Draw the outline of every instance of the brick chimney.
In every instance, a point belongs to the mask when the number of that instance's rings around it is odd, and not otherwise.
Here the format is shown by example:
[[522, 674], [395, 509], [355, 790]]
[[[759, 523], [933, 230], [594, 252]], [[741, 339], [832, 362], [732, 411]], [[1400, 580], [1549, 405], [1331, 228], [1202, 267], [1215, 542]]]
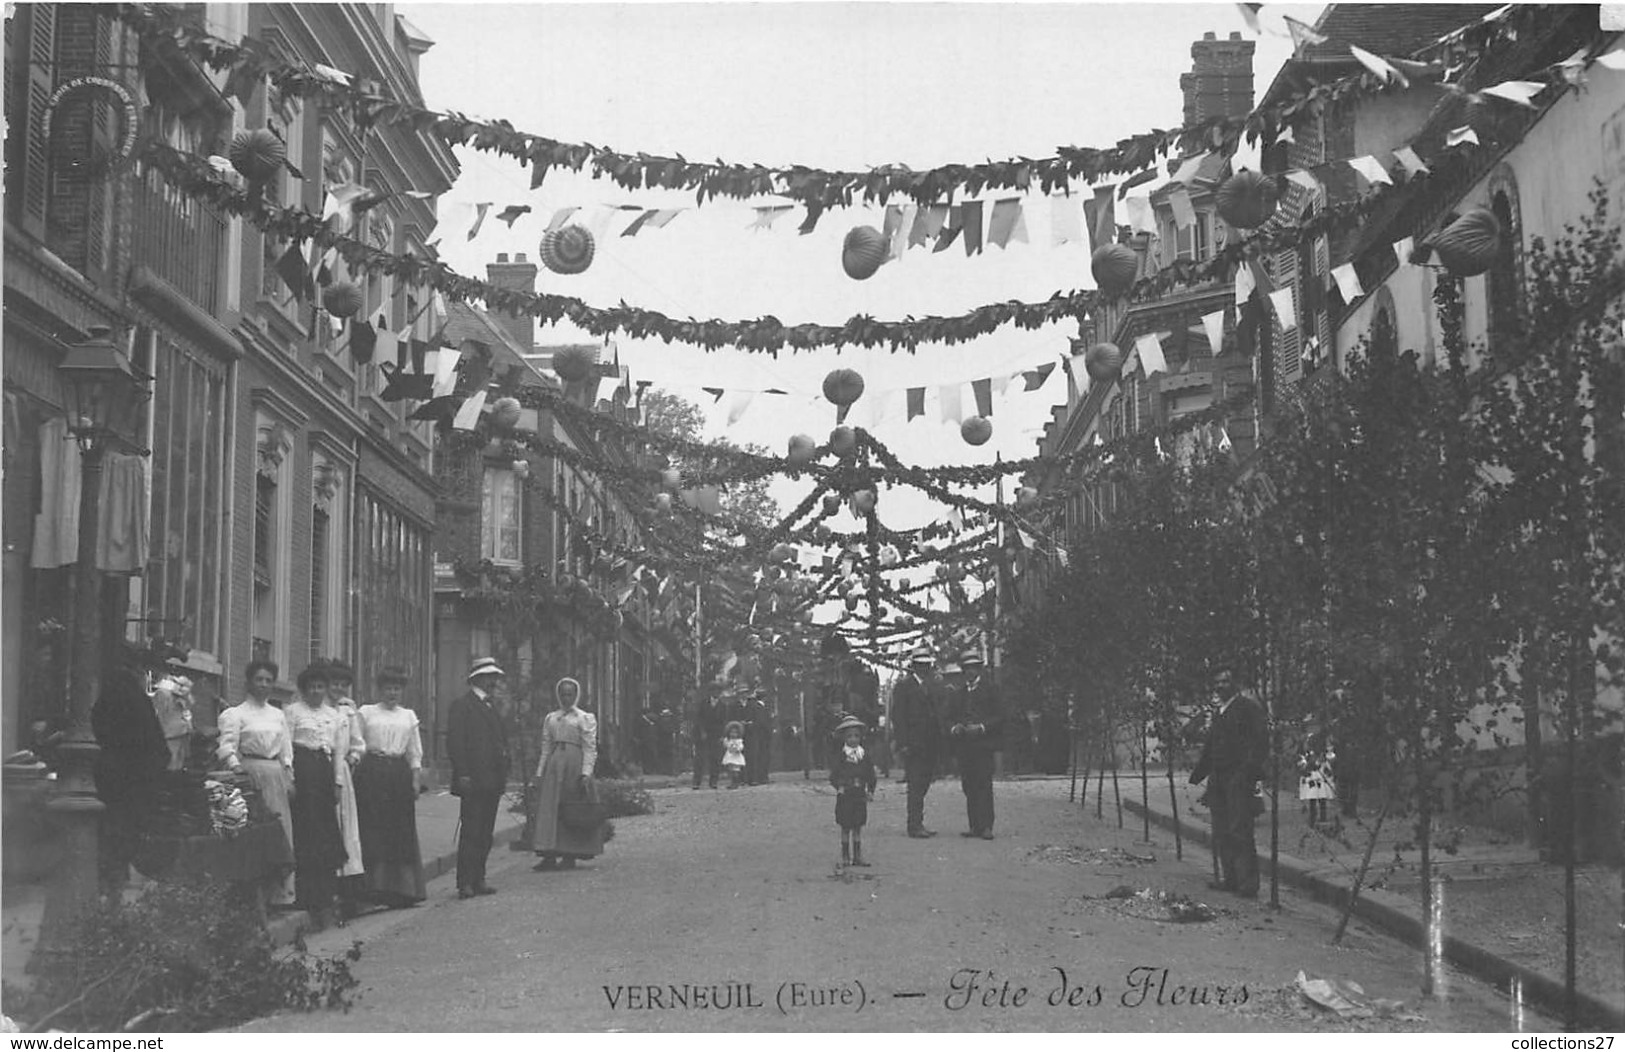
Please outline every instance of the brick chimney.
[[[530, 293], [536, 292], [537, 265], [527, 262], [526, 253], [517, 253], [511, 263], [507, 253], [498, 253], [495, 262], [487, 265], [489, 283], [501, 288]], [[528, 352], [534, 344], [535, 320], [529, 316], [517, 317], [504, 312], [494, 311], [491, 319], [502, 327], [522, 350]]]
[[1180, 84], [1184, 99], [1183, 122], [1187, 125], [1217, 116], [1244, 117], [1253, 107], [1253, 59], [1256, 42], [1243, 39], [1240, 33], [1232, 31], [1228, 40], [1219, 41], [1213, 31], [1191, 45], [1192, 71], [1181, 75]]

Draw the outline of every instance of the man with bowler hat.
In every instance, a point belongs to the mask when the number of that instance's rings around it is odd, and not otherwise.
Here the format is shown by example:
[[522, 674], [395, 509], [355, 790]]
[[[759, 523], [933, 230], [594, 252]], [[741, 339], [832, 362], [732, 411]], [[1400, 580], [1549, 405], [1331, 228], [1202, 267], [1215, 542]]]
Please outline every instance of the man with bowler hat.
[[486, 882], [486, 866], [494, 835], [494, 826], [508, 777], [509, 755], [502, 721], [495, 707], [494, 693], [506, 676], [493, 657], [475, 659], [468, 674], [469, 690], [452, 702], [448, 716], [447, 747], [452, 776], [452, 793], [460, 798], [457, 874], [458, 897], [462, 899], [495, 893]]
[[1191, 784], [1200, 784], [1212, 776], [1205, 794], [1211, 813], [1214, 836], [1222, 877], [1219, 887], [1246, 898], [1257, 898], [1260, 880], [1254, 835], [1255, 809], [1255, 787], [1263, 779], [1269, 751], [1269, 735], [1265, 713], [1252, 690], [1234, 690], [1223, 673], [1215, 689], [1215, 700], [1222, 703], [1210, 726], [1204, 749], [1190, 777]]
[[893, 689], [891, 718], [897, 753], [902, 760], [907, 788], [907, 836], [914, 838], [928, 838], [936, 834], [923, 823], [924, 799], [935, 776], [941, 744], [941, 727], [937, 697], [928, 680], [933, 661], [929, 649], [922, 645], [911, 655], [908, 672]]
[[985, 674], [984, 663], [980, 652], [972, 648], [961, 656], [960, 665], [964, 671], [963, 683], [951, 696], [944, 722], [958, 758], [962, 788], [965, 794], [969, 829], [960, 835], [993, 840], [994, 806], [992, 783], [995, 753], [1002, 748], [1004, 722], [995, 688]]

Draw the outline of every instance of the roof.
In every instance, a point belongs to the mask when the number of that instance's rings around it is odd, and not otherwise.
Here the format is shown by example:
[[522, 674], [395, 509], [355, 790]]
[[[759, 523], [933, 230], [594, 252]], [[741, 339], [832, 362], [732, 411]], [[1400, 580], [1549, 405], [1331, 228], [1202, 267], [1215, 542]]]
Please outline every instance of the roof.
[[507, 330], [493, 320], [487, 312], [461, 302], [456, 302], [449, 305], [446, 325], [441, 338], [448, 344], [455, 347], [468, 339], [492, 347], [494, 363], [506, 367], [519, 366], [530, 375], [523, 375], [525, 383], [546, 384], [557, 382], [537, 370], [525, 358], [531, 348], [520, 346]]

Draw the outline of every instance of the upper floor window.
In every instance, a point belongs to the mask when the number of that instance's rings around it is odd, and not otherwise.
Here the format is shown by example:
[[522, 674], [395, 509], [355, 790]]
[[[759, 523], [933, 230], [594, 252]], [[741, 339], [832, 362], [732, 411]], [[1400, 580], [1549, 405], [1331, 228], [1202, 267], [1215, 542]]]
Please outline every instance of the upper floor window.
[[517, 565], [522, 562], [521, 529], [522, 519], [519, 480], [512, 469], [487, 466], [484, 470], [481, 528], [481, 557], [500, 564]]
[[1486, 289], [1488, 300], [1488, 336], [1492, 349], [1498, 349], [1498, 344], [1523, 334], [1523, 284], [1521, 278], [1521, 218], [1517, 184], [1510, 168], [1504, 165], [1492, 175], [1490, 182], [1490, 208], [1500, 223], [1503, 233], [1501, 249], [1486, 277]]

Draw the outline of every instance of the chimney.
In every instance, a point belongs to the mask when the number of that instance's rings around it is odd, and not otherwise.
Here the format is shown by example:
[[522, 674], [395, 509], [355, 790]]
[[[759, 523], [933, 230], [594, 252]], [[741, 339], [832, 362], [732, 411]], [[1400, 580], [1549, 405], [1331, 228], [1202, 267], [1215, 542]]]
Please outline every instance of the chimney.
[[1243, 39], [1239, 32], [1231, 31], [1228, 40], [1218, 40], [1215, 33], [1208, 32], [1191, 46], [1192, 72], [1181, 75], [1180, 84], [1184, 99], [1183, 122], [1188, 125], [1215, 117], [1242, 117], [1251, 111], [1253, 104], [1253, 60], [1255, 41]]
[[[532, 294], [536, 292], [537, 265], [528, 261], [525, 253], [516, 253], [510, 263], [508, 253], [498, 253], [495, 262], [487, 265], [489, 283], [504, 289], [514, 290]], [[530, 316], [519, 317], [503, 312], [492, 312], [492, 320], [502, 327], [522, 350], [528, 352], [534, 344], [535, 320]]]

